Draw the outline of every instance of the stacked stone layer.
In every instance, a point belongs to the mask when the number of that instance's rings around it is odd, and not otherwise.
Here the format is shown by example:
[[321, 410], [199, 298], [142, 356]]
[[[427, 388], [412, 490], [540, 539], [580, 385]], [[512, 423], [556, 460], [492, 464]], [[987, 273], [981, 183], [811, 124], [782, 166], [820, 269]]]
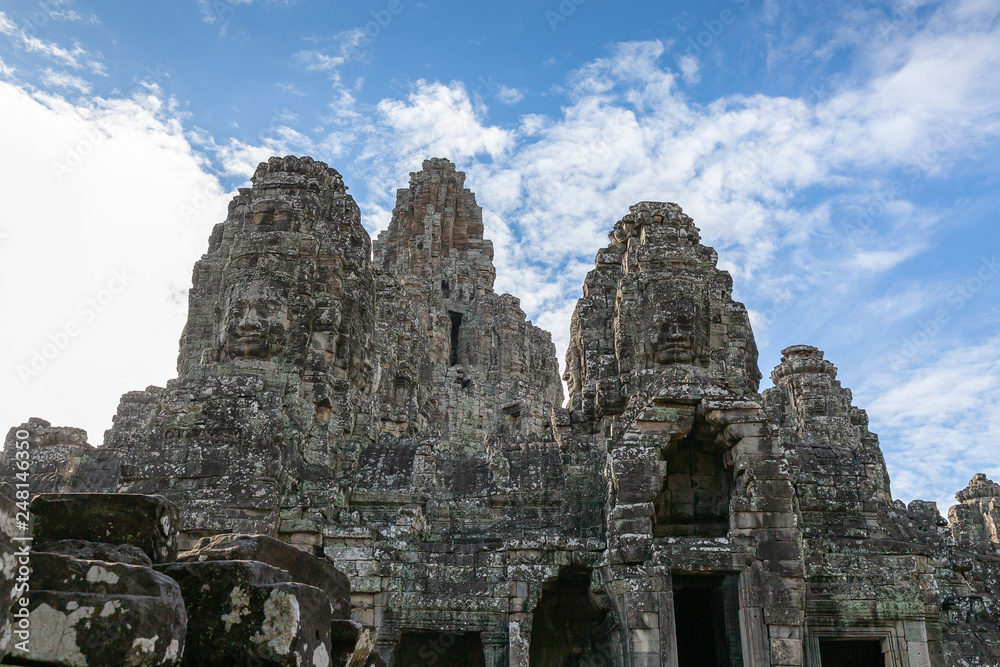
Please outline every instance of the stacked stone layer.
[[[18, 427], [29, 433], [32, 492], [116, 492], [111, 496], [46, 497], [38, 502], [38, 549], [51, 571], [95, 572], [101, 586], [87, 588], [45, 578], [46, 621], [113, 631], [109, 618], [76, 611], [135, 594], [125, 613], [139, 633], [165, 624], [157, 644], [144, 634], [114, 642], [130, 655], [98, 658], [132, 664], [234, 664], [250, 656], [264, 664], [393, 664], [678, 666], [712, 654], [715, 665], [838, 667], [852, 651], [885, 665], [917, 667], [1000, 667], [1000, 486], [977, 474], [944, 521], [933, 503], [894, 501], [877, 437], [821, 350], [804, 344], [788, 347], [771, 375], [774, 386], [760, 394], [757, 351], [745, 306], [732, 299], [732, 279], [676, 203], [641, 201], [613, 226], [572, 316], [563, 392], [551, 336], [528, 321], [515, 296], [494, 293], [493, 253], [476, 200], [452, 162], [428, 159], [398, 194], [392, 220], [373, 245], [339, 173], [319, 161], [288, 156], [260, 164], [250, 188], [241, 189], [195, 268], [175, 381], [124, 395], [103, 447], [92, 447], [82, 431], [32, 419]], [[117, 503], [136, 503], [104, 538], [52, 519], [71, 504], [108, 519]], [[11, 481], [19, 470], [12, 431], [0, 465]], [[37, 658], [45, 664], [76, 664], [69, 644]], [[6, 527], [16, 505], [1, 506]]]

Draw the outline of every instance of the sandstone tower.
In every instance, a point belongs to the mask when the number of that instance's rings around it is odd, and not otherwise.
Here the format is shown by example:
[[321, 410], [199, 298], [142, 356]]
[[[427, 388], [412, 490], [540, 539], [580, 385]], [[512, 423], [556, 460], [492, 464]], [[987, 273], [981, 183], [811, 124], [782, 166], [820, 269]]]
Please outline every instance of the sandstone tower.
[[[221, 554], [276, 549], [259, 534], [293, 545], [346, 575], [351, 616], [370, 631], [365, 664], [417, 665], [683, 667], [943, 667], [1000, 665], [1000, 486], [977, 474], [946, 522], [932, 503], [894, 501], [877, 437], [821, 350], [804, 344], [787, 347], [764, 393], [747, 308], [732, 299], [732, 282], [690, 218], [674, 203], [640, 201], [613, 226], [572, 316], [563, 390], [551, 336], [529, 322], [514, 296], [494, 293], [493, 245], [484, 236], [482, 211], [455, 165], [445, 159], [428, 159], [398, 194], [391, 222], [373, 244], [337, 171], [309, 158], [284, 157], [263, 162], [211, 235], [208, 251], [195, 267], [176, 380], [125, 395], [102, 447], [91, 447], [82, 431], [32, 419], [11, 432], [2, 462], [8, 478], [17, 473], [17, 433], [30, 434], [32, 493], [107, 492], [155, 495], [155, 512], [177, 511], [179, 545], [189, 560]], [[78, 565], [121, 556], [114, 545], [73, 551]], [[199, 620], [175, 635], [207, 651], [212, 644]], [[187, 570], [164, 561], [157, 568], [184, 583]], [[179, 650], [156, 664], [199, 664]], [[270, 655], [262, 664], [294, 664], [291, 653]], [[295, 588], [297, 601], [317, 594]], [[292, 585], [269, 579], [257, 587]]]

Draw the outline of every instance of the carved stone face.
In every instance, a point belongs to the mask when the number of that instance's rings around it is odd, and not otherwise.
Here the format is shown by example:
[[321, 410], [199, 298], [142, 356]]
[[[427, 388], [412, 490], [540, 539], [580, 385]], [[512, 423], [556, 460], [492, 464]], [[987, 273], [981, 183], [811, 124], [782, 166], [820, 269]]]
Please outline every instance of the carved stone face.
[[235, 285], [230, 291], [225, 304], [225, 312], [222, 323], [222, 343], [225, 354], [231, 358], [242, 357], [266, 359], [280, 353], [287, 339], [290, 324], [287, 299], [287, 289], [275, 284], [264, 282], [252, 282]]
[[695, 363], [707, 343], [707, 325], [703, 321], [701, 309], [688, 301], [673, 304], [671, 311], [659, 324], [651, 339], [652, 365], [688, 364]]
[[581, 353], [575, 346], [571, 346], [568, 356], [567, 363], [567, 369], [561, 378], [566, 382], [568, 393], [571, 396], [578, 392], [582, 387], [582, 364]]

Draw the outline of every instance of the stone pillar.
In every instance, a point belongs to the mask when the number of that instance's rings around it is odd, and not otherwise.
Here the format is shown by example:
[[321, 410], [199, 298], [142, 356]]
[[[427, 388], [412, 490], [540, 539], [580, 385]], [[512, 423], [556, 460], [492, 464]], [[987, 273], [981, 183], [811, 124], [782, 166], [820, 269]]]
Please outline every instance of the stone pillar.
[[[508, 646], [507, 633], [484, 632], [481, 636], [483, 645], [485, 663], [485, 667], [507, 667], [508, 663]], [[526, 660], [523, 665], [528, 665]]]
[[620, 610], [619, 618], [623, 621], [626, 658], [625, 664], [629, 667], [660, 667], [664, 664], [661, 660], [661, 619], [659, 615], [661, 595], [664, 585], [662, 576], [652, 576], [645, 566], [618, 566], [611, 568], [610, 572], [612, 589], [616, 599], [616, 605]]
[[769, 641], [756, 577], [753, 571], [745, 571], [740, 575], [739, 584], [740, 601], [739, 616], [744, 663], [749, 666], [760, 667], [771, 667]]
[[929, 648], [927, 631], [925, 623], [920, 621], [903, 621], [906, 652], [909, 660], [909, 667], [932, 667], [932, 663]]
[[375, 649], [383, 659], [386, 665], [392, 665], [395, 651], [399, 642], [401, 633], [398, 627], [389, 628], [385, 626], [381, 626], [378, 630], [375, 643]]
[[804, 659], [804, 667], [821, 667], [821, 659], [819, 642], [819, 638], [807, 630], [805, 639], [803, 643]]
[[508, 626], [508, 643], [509, 667], [529, 667], [530, 651], [530, 623], [527, 618], [527, 614], [511, 614]]
[[678, 667], [679, 662], [671, 575], [669, 568], [657, 568], [658, 572], [651, 577], [651, 579], [657, 600], [660, 644], [660, 664], [664, 667]]

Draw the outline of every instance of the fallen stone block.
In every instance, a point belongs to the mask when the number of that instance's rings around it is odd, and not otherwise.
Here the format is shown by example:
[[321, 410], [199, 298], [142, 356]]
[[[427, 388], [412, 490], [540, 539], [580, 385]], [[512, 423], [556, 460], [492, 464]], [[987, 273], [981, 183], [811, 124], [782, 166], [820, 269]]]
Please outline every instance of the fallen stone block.
[[147, 567], [152, 567], [152, 561], [144, 551], [130, 544], [111, 544], [78, 540], [57, 540], [53, 541], [33, 541], [33, 547], [34, 551], [64, 555], [83, 560], [97, 560], [118, 563], [122, 563]]
[[137, 494], [99, 493], [67, 493], [63, 494], [40, 494], [33, 499], [30, 508], [34, 518], [33, 536], [37, 541], [78, 540], [118, 545], [130, 544], [144, 551], [154, 563], [172, 562], [177, 556], [177, 512], [172, 503], [159, 496]]
[[213, 667], [219, 665], [258, 665], [262, 667], [301, 666], [330, 667], [330, 607], [328, 595], [319, 588], [291, 581], [288, 572], [260, 562], [241, 560], [174, 563], [156, 566], [157, 570], [176, 580], [180, 585], [190, 620], [187, 650], [182, 664], [188, 667]]
[[317, 557], [277, 539], [262, 535], [221, 534], [202, 538], [193, 549], [179, 554], [177, 558], [178, 562], [196, 562], [226, 560], [246, 560], [259, 561], [286, 571], [294, 582], [310, 585], [324, 590], [330, 598], [332, 617], [336, 619], [351, 619], [350, 580], [327, 559]]
[[179, 585], [168, 577], [149, 568], [126, 564], [79, 559], [59, 554], [32, 552], [30, 556], [31, 565], [29, 619], [31, 632], [28, 654], [15, 656], [36, 663], [77, 667], [89, 665], [128, 665], [132, 667], [161, 667], [179, 665], [185, 648], [188, 620]]

